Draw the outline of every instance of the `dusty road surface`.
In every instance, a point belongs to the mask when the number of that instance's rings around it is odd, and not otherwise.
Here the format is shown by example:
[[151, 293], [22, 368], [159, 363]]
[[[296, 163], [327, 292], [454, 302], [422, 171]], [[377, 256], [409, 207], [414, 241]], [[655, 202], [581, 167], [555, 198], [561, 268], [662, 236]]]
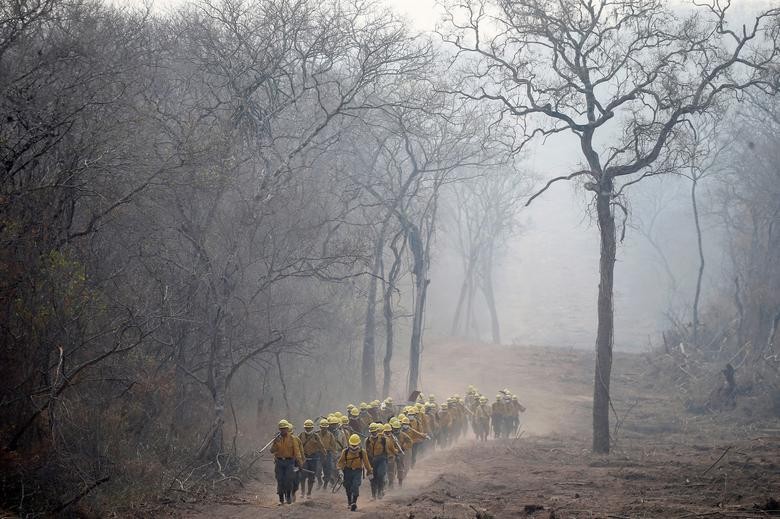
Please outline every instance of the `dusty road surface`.
[[484, 518], [491, 517], [584, 518], [720, 518], [780, 516], [775, 500], [780, 499], [780, 424], [770, 419], [729, 420], [722, 417], [685, 415], [672, 388], [654, 382], [647, 360], [639, 355], [616, 355], [613, 379], [613, 393], [617, 442], [610, 456], [591, 455], [589, 429], [593, 355], [579, 351], [441, 344], [426, 352], [423, 384], [442, 395], [463, 391], [470, 382], [490, 396], [504, 386], [511, 388], [528, 408], [520, 438], [477, 443], [471, 436], [446, 451], [435, 451], [419, 462], [402, 490], [391, 490], [384, 500], [371, 502], [368, 481], [364, 483], [357, 513], [347, 511], [344, 493], [317, 492], [311, 499], [278, 508], [268, 458], [260, 474], [235, 495], [209, 504], [182, 505], [172, 511], [175, 516], [203, 518], [320, 518], [331, 517]]

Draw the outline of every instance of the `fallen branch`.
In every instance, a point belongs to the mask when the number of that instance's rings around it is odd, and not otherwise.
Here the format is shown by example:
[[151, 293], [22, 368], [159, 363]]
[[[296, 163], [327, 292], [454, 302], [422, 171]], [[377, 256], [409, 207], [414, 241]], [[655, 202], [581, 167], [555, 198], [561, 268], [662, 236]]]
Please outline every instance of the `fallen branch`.
[[708, 472], [718, 464], [733, 447], [734, 446], [728, 446], [719, 458], [711, 465], [701, 474], [701, 477], [705, 476]]
[[81, 492], [69, 500], [53, 510], [54, 513], [58, 513], [64, 510], [78, 501], [84, 497], [90, 492], [97, 487], [106, 482], [110, 480], [110, 476], [104, 476], [89, 485]]

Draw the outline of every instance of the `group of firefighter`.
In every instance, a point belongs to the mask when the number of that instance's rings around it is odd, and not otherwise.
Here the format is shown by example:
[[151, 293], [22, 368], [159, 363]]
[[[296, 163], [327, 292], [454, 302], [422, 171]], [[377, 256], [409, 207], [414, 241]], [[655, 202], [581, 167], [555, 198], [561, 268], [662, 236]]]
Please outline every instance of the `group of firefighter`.
[[519, 431], [519, 414], [526, 410], [508, 389], [500, 389], [492, 405], [472, 384], [463, 398], [456, 394], [439, 403], [434, 395], [418, 395], [414, 401], [399, 405], [391, 399], [346, 405], [346, 413], [338, 411], [319, 417], [318, 423], [310, 419], [303, 423], [303, 431], [296, 435], [293, 424], [284, 418], [278, 423], [279, 433], [269, 444], [275, 460], [275, 474], [280, 505], [294, 503], [299, 490], [302, 498], [310, 498], [316, 479], [318, 489], [329, 489], [335, 493], [343, 484], [350, 510], [355, 511], [363, 476], [370, 479], [372, 499], [383, 499], [386, 487], [401, 486], [408, 472], [422, 455], [435, 448], [445, 448], [466, 435], [470, 426], [479, 441], [487, 441], [492, 431], [494, 438], [516, 437]]

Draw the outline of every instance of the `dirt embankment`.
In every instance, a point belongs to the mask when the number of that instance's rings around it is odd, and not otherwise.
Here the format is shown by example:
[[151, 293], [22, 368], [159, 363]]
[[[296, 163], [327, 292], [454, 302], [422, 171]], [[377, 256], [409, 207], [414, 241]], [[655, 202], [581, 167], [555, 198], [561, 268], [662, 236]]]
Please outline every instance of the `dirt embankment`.
[[629, 518], [765, 517], [772, 512], [772, 498], [780, 498], [780, 424], [773, 422], [733, 424], [715, 417], [691, 417], [683, 414], [674, 396], [644, 375], [647, 365], [640, 355], [616, 354], [613, 376], [613, 400], [617, 442], [610, 456], [591, 455], [589, 430], [593, 355], [582, 351], [453, 344], [440, 344], [425, 351], [423, 387], [442, 396], [463, 391], [470, 382], [490, 397], [503, 386], [514, 391], [529, 410], [523, 417], [523, 435], [518, 439], [479, 443], [469, 437], [451, 450], [433, 452], [416, 466], [403, 490], [391, 491], [383, 501], [370, 502], [368, 483], [364, 483], [357, 513], [347, 512], [345, 495], [320, 492], [313, 499], [278, 508], [269, 467], [235, 496], [221, 502], [177, 508], [171, 513], [186, 517], [286, 518], [342, 517], [475, 518], [478, 511], [490, 514], [481, 517]]

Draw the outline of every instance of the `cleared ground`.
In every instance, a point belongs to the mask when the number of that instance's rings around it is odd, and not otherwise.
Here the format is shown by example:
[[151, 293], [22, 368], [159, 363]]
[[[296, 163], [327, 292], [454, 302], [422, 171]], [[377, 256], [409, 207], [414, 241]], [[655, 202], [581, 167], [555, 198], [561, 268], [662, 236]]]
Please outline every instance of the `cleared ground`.
[[521, 438], [479, 444], [470, 437], [448, 450], [435, 452], [419, 462], [403, 490], [391, 491], [383, 501], [371, 502], [368, 481], [363, 484], [358, 513], [347, 512], [345, 494], [318, 493], [310, 500], [277, 508], [270, 459], [265, 460], [259, 480], [250, 482], [234, 496], [220, 502], [177, 507], [172, 513], [185, 517], [267, 518], [355, 517], [462, 518], [486, 517], [591, 518], [670, 518], [768, 517], [775, 514], [773, 499], [780, 499], [780, 422], [684, 414], [674, 389], [657, 383], [648, 375], [649, 363], [640, 355], [616, 354], [613, 376], [613, 399], [617, 440], [611, 456], [597, 456], [590, 453], [590, 412], [593, 355], [582, 351], [455, 344], [440, 344], [425, 351], [423, 387], [442, 395], [463, 391], [472, 382], [490, 397], [501, 387], [510, 387], [527, 407]]

